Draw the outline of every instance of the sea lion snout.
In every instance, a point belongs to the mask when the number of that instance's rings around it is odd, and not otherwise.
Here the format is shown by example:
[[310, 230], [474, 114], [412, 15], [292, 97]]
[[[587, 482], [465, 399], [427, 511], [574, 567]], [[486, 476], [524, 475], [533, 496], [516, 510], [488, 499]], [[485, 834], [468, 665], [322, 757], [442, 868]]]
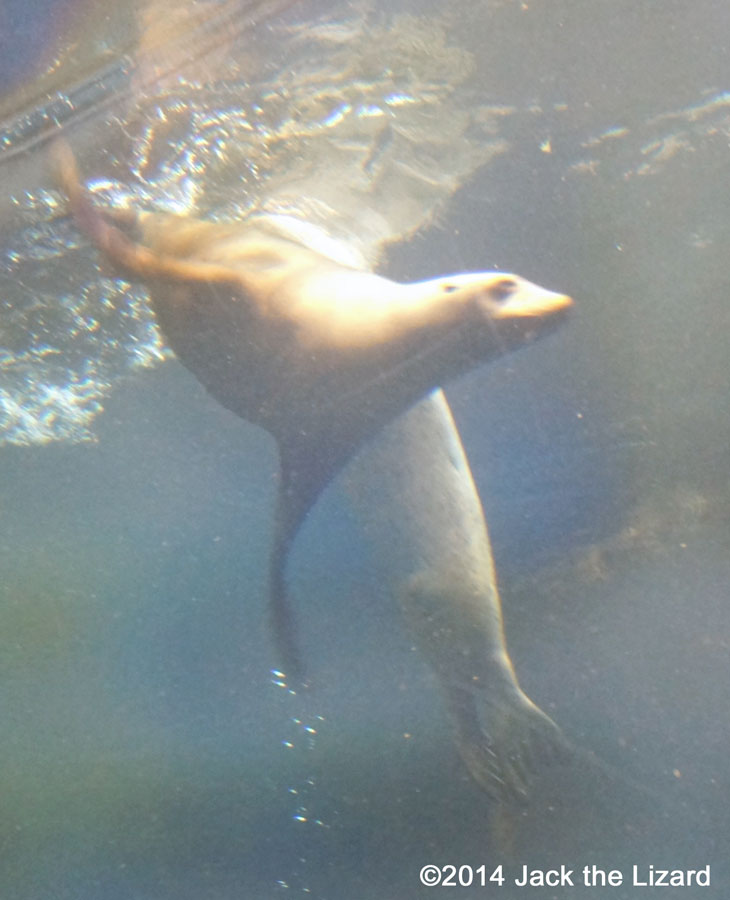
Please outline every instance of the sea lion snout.
[[475, 296], [475, 305], [479, 318], [492, 334], [498, 334], [507, 349], [531, 343], [542, 336], [551, 333], [563, 323], [573, 304], [572, 298], [567, 295], [551, 291], [515, 275], [496, 274]]
[[528, 318], [548, 318], [556, 315], [563, 316], [573, 305], [572, 298], [567, 295], [550, 291], [516, 275], [498, 275], [492, 284], [486, 285], [478, 299], [479, 305], [495, 319]]
[[[279, 444], [281, 481], [271, 564], [271, 619], [290, 677], [300, 669], [284, 574], [288, 553], [300, 525], [324, 487], [369, 440], [445, 382], [553, 330], [572, 304], [571, 298], [544, 289], [516, 275], [497, 272], [461, 273], [404, 285], [360, 267], [352, 253], [333, 250], [332, 240], [315, 228], [284, 216], [258, 217], [225, 223], [157, 213], [97, 208], [83, 185], [71, 150], [59, 140], [53, 152], [57, 175], [76, 223], [118, 273], [127, 279], [145, 283], [163, 334], [176, 355], [214, 397], [238, 415], [267, 429]], [[458, 435], [445, 407], [427, 417], [425, 445], [433, 428], [444, 444], [434, 471], [434, 492], [455, 490], [455, 522], [462, 522], [467, 561], [475, 540], [483, 543], [476, 562], [485, 571], [457, 599], [450, 569], [446, 583], [432, 586], [433, 595], [412, 596], [420, 611], [441, 601], [457, 620], [446, 636], [465, 633], [458, 612], [474, 596], [487, 603], [486, 619], [477, 616], [477, 640], [501, 645], [487, 534], [480, 524], [482, 513], [476, 496], [461, 509], [463, 494], [473, 489], [465, 460], [459, 464]], [[492, 776], [489, 763], [480, 764], [481, 732], [476, 747], [461, 748], [481, 784]], [[463, 656], [462, 647], [444, 655], [448, 666]], [[445, 498], [435, 495], [430, 508], [443, 509]], [[413, 496], [428, 493], [419, 486]], [[444, 515], [433, 518], [435, 529]]]
[[557, 315], [561, 320], [573, 305], [573, 299], [566, 294], [558, 294], [522, 278], [513, 275], [504, 278], [490, 291], [485, 299], [489, 304], [491, 314], [496, 319], [507, 319], [528, 317], [546, 319]]
[[461, 305], [468, 306], [473, 303], [480, 312], [493, 319], [520, 317], [548, 317], [567, 310], [574, 304], [569, 296], [545, 289], [515, 274], [498, 272], [476, 272], [474, 273], [458, 274], [409, 285], [409, 289], [420, 294], [419, 301], [425, 306], [428, 302], [432, 310], [454, 309]]

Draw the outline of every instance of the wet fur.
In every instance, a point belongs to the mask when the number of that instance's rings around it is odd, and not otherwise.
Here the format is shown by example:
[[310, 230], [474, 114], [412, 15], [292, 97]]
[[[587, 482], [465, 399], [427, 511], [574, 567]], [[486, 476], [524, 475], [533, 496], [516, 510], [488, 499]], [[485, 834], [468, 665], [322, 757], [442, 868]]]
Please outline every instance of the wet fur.
[[53, 151], [57, 175], [78, 226], [124, 278], [147, 283], [152, 305], [165, 338], [180, 359], [218, 401], [242, 417], [264, 427], [276, 438], [280, 450], [281, 478], [271, 570], [271, 613], [274, 632], [289, 675], [303, 677], [283, 573], [289, 550], [304, 517], [326, 485], [368, 440], [438, 385], [556, 328], [570, 305], [570, 298], [547, 291], [514, 275], [490, 272], [451, 276], [413, 284], [400, 284], [320, 254], [265, 217], [227, 224], [204, 222], [188, 217], [96, 209], [83, 186], [72, 153], [64, 143], [57, 143]]

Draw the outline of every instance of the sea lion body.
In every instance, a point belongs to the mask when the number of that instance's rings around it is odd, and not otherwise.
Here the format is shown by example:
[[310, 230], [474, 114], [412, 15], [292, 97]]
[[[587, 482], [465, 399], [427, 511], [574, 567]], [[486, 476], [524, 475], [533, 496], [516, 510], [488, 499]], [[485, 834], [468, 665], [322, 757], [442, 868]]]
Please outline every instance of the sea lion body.
[[[496, 324], [502, 314], [511, 327], [510, 308], [522, 310], [537, 299], [558, 302], [555, 296], [516, 277], [500, 275], [459, 276], [448, 280], [449, 293], [441, 294], [444, 279], [403, 286], [376, 275], [344, 267], [292, 247], [272, 235], [266, 256], [259, 252], [258, 232], [252, 253], [248, 252], [249, 235], [234, 247], [247, 267], [245, 279], [256, 280], [256, 306], [232, 299], [223, 286], [206, 288], [205, 303], [200, 303], [199, 286], [164, 283], [150, 285], [152, 302], [165, 336], [180, 359], [218, 400], [237, 414], [266, 428], [277, 438], [282, 453], [285, 488], [292, 492], [285, 520], [294, 532], [321, 489], [365, 441], [433, 388], [508, 350], [525, 333], [513, 327], [501, 329]], [[372, 315], [368, 316], [368, 297], [379, 296]]]
[[[572, 301], [511, 274], [488, 272], [457, 275], [402, 285], [358, 267], [357, 260], [308, 226], [263, 216], [228, 224], [123, 210], [97, 211], [81, 185], [71, 153], [59, 145], [56, 152], [59, 175], [78, 225], [124, 277], [146, 282], [162, 332], [175, 353], [218, 401], [244, 418], [269, 430], [280, 449], [281, 485], [271, 566], [272, 621], [290, 676], [299, 669], [284, 580], [285, 560], [298, 527], [323, 488], [365, 444], [414, 406], [402, 422], [390, 426], [397, 438], [379, 456], [386, 467], [405, 465], [409, 473], [403, 488], [407, 542], [422, 547], [420, 562], [401, 578], [398, 590], [417, 639], [443, 684], [463, 757], [478, 782], [488, 788], [521, 791], [520, 758], [533, 722], [556, 733], [555, 726], [520, 692], [506, 651], [486, 525], [459, 438], [443, 396], [426, 396], [448, 380], [553, 330], [563, 319]], [[475, 690], [488, 699], [499, 696], [497, 716], [483, 716], [484, 703], [474, 701]]]
[[521, 690], [506, 648], [498, 588], [485, 516], [460, 437], [443, 391], [438, 390], [393, 422], [349, 464], [343, 476], [348, 495], [366, 534], [380, 573], [388, 580], [419, 650], [436, 674], [455, 733], [457, 747], [473, 778], [490, 793], [497, 796], [526, 794], [533, 758], [555, 756], [567, 744], [556, 726]]

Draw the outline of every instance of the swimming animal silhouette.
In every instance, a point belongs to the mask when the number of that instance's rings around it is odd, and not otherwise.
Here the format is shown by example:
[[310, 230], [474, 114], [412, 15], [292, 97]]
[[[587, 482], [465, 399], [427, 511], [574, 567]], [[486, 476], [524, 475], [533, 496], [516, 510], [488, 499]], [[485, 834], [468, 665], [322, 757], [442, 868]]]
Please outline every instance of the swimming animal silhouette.
[[201, 221], [188, 217], [95, 207], [82, 185], [71, 151], [59, 142], [54, 152], [58, 174], [77, 225], [124, 278], [146, 283], [162, 333], [180, 360], [219, 402], [242, 417], [267, 429], [276, 439], [280, 455], [281, 478], [271, 563], [271, 619], [288, 675], [302, 677], [284, 576], [286, 559], [297, 530], [322, 490], [362, 447], [410, 409], [405, 423], [420, 413], [423, 440], [433, 439], [434, 457], [422, 471], [450, 494], [452, 513], [417, 526], [433, 548], [444, 528], [455, 529], [448, 546], [461, 542], [470, 557], [465, 570], [458, 546], [450, 555], [451, 564], [415, 572], [401, 595], [406, 613], [445, 690], [461, 754], [475, 778], [488, 790], [507, 785], [522, 791], [524, 759], [525, 736], [558, 729], [520, 690], [504, 645], [498, 596], [484, 519], [459, 438], [442, 395], [426, 396], [453, 378], [553, 331], [564, 319], [573, 301], [512, 274], [489, 272], [458, 274], [405, 285], [351, 265], [328, 242], [312, 240], [313, 230], [288, 217], [259, 215], [228, 224]]

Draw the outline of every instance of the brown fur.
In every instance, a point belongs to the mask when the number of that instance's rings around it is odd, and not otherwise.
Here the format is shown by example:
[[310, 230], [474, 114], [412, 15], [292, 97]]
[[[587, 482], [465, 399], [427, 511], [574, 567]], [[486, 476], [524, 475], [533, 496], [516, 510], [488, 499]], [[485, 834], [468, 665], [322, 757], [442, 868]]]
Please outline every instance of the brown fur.
[[273, 617], [279, 641], [291, 671], [299, 669], [282, 575], [287, 553], [301, 522], [323, 488], [370, 437], [436, 387], [482, 363], [517, 348], [554, 329], [571, 304], [570, 298], [545, 290], [515, 275], [491, 272], [457, 275], [406, 285], [342, 264], [300, 241], [274, 219], [257, 218], [226, 224], [205, 222], [186, 217], [96, 209], [82, 185], [71, 151], [60, 142], [54, 150], [57, 173], [78, 226], [125, 279], [145, 282], [163, 334], [183, 364], [192, 371], [215, 398], [242, 417], [268, 429], [277, 440], [280, 449], [282, 477], [272, 569]]

